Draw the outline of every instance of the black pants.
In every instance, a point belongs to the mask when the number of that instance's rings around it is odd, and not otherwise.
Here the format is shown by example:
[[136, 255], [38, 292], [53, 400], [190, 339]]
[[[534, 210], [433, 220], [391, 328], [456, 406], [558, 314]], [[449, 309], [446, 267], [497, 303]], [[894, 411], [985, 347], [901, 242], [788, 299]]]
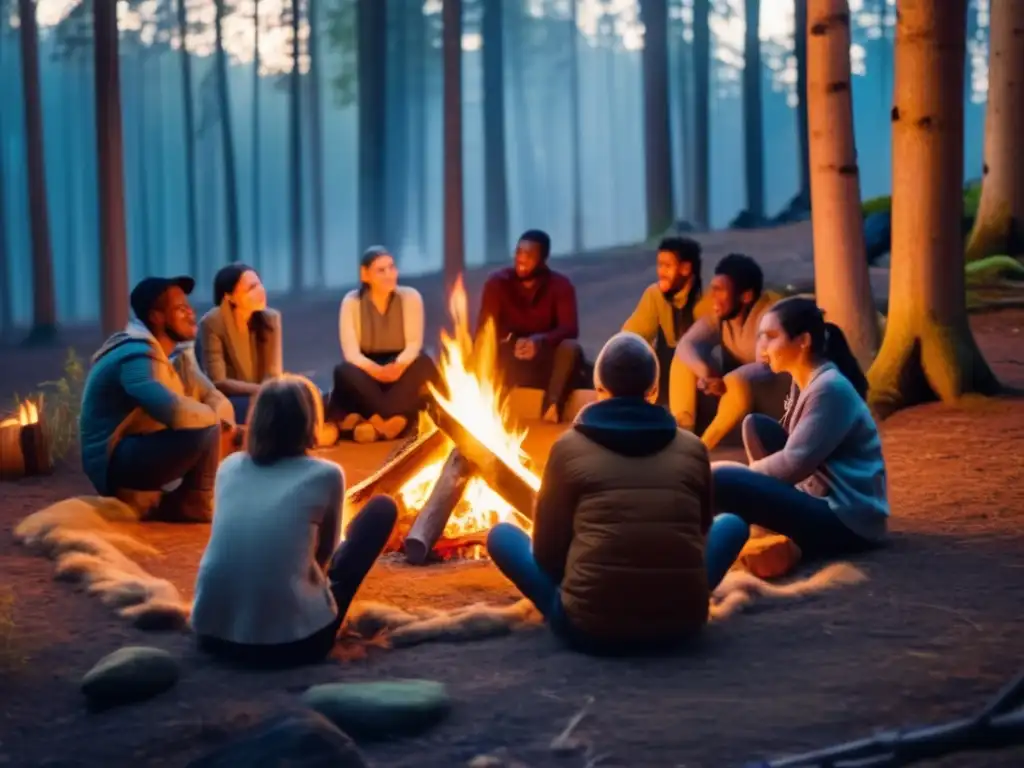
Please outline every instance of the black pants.
[[322, 629], [305, 638], [292, 642], [276, 644], [241, 644], [207, 636], [199, 636], [199, 648], [224, 660], [241, 665], [265, 668], [280, 668], [316, 663], [326, 658], [333, 648], [338, 631], [360, 586], [390, 538], [397, 521], [398, 511], [394, 500], [386, 496], [378, 496], [371, 499], [352, 521], [346, 533], [345, 541], [336, 549], [327, 565], [326, 572], [338, 611], [336, 619]]
[[560, 416], [570, 393], [583, 385], [586, 373], [582, 348], [576, 339], [561, 341], [555, 348], [539, 345], [535, 357], [529, 360], [518, 360], [514, 354], [515, 340], [500, 344], [498, 352], [498, 369], [506, 388], [524, 387], [544, 390], [542, 413], [554, 404]]
[[[343, 362], [334, 369], [334, 384], [327, 411], [327, 420], [340, 421], [347, 413], [357, 413], [366, 419], [376, 414], [385, 419], [395, 416], [402, 416], [411, 419], [418, 413], [424, 402], [425, 386], [428, 381], [440, 389], [440, 377], [436, 364], [427, 354], [420, 354], [405, 370], [400, 378], [392, 383], [380, 382], [352, 363]], [[397, 355], [369, 356], [379, 364], [386, 364], [393, 361]]]

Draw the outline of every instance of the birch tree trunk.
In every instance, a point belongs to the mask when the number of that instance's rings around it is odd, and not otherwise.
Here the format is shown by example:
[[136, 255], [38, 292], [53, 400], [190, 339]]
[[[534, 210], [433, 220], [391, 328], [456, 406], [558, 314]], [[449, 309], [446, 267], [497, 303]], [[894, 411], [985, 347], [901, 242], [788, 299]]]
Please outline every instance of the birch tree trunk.
[[967, 247], [967, 260], [971, 261], [995, 254], [1024, 255], [1024, 151], [1020, 150], [1024, 136], [1024, 4], [1018, 0], [991, 0], [988, 101], [985, 124], [983, 183], [978, 211]]
[[980, 353], [967, 322], [963, 243], [961, 230], [963, 163], [965, 35], [966, 0], [900, 0], [897, 9], [892, 120], [892, 239], [889, 315], [882, 348], [868, 374], [871, 404], [880, 419], [903, 407], [935, 399], [952, 404], [968, 393], [996, 394], [1001, 387]]
[[841, 328], [862, 367], [868, 368], [878, 348], [878, 326], [870, 286], [863, 231], [857, 157], [854, 135], [850, 55], [850, 14], [847, 0], [809, 0], [806, 29], [796, 29], [797, 35], [806, 35], [808, 66], [807, 98], [811, 181], [810, 185], [814, 248], [815, 291], [818, 304], [826, 313], [826, 318]]

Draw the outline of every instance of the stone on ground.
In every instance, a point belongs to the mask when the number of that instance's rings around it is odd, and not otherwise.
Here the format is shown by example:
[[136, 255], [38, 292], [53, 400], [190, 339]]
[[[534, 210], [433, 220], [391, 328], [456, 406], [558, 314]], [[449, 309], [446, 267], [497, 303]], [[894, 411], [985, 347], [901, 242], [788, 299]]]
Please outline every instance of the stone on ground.
[[422, 731], [441, 721], [450, 711], [451, 703], [444, 685], [438, 682], [423, 680], [394, 680], [363, 683], [332, 683], [313, 686], [302, 696], [305, 704], [323, 715], [355, 739], [379, 739], [408, 735]]
[[309, 709], [304, 709], [297, 712], [279, 715], [257, 723], [214, 751], [189, 763], [187, 768], [276, 768], [287, 765], [303, 766], [307, 768], [366, 768], [367, 764], [350, 737], [321, 715]]
[[179, 664], [172, 655], [161, 649], [143, 646], [127, 646], [109, 654], [96, 663], [84, 676], [81, 683], [81, 689], [92, 706], [107, 707], [136, 702], [150, 698], [172, 687], [179, 678]]

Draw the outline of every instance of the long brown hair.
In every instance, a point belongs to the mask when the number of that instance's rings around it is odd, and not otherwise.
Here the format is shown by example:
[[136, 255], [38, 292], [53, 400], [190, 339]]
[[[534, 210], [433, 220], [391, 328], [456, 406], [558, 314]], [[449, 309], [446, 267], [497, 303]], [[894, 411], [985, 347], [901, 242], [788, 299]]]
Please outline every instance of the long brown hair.
[[307, 378], [291, 374], [285, 374], [278, 378], [267, 380], [260, 388], [253, 403], [246, 433], [246, 451], [257, 465], [270, 465], [282, 459], [304, 455], [317, 445], [317, 437], [324, 421], [322, 401], [314, 384]]

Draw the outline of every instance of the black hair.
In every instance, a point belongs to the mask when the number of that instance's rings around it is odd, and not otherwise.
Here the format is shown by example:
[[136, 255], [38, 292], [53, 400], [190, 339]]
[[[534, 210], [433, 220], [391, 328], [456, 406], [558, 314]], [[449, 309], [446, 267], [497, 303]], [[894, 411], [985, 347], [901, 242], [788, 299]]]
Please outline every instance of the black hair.
[[737, 253], [731, 253], [720, 259], [715, 268], [715, 274], [727, 276], [732, 282], [737, 296], [751, 290], [756, 301], [763, 291], [764, 283], [763, 272], [757, 261], [748, 255]]
[[519, 238], [520, 241], [525, 241], [537, 244], [541, 252], [541, 261], [546, 263], [551, 251], [551, 240], [549, 235], [542, 230], [536, 229], [531, 229], [522, 233]]
[[[368, 268], [379, 258], [392, 255], [383, 245], [374, 245], [366, 249], [363, 253], [359, 261], [360, 269]], [[363, 281], [360, 281], [359, 293], [360, 297], [369, 289], [369, 284]]]
[[[256, 270], [247, 264], [240, 262], [234, 262], [219, 269], [215, 275], [213, 283], [213, 296], [214, 306], [220, 306], [224, 299], [235, 291], [243, 275], [247, 272]], [[249, 318], [249, 328], [255, 332], [258, 340], [263, 341], [270, 329], [268, 321], [263, 312], [256, 312]]]
[[811, 353], [816, 357], [832, 362], [849, 381], [864, 400], [867, 396], [868, 382], [841, 329], [834, 324], [825, 321], [823, 312], [812, 298], [801, 296], [795, 296], [780, 301], [771, 307], [770, 312], [776, 315], [785, 333], [792, 339], [806, 332], [810, 338]]
[[691, 238], [676, 236], [670, 236], [662, 239], [658, 246], [658, 252], [666, 251], [674, 254], [679, 262], [689, 263], [692, 267], [693, 286], [689, 295], [695, 300], [700, 298], [702, 294], [702, 280], [701, 276], [702, 260], [702, 248], [699, 242]]

